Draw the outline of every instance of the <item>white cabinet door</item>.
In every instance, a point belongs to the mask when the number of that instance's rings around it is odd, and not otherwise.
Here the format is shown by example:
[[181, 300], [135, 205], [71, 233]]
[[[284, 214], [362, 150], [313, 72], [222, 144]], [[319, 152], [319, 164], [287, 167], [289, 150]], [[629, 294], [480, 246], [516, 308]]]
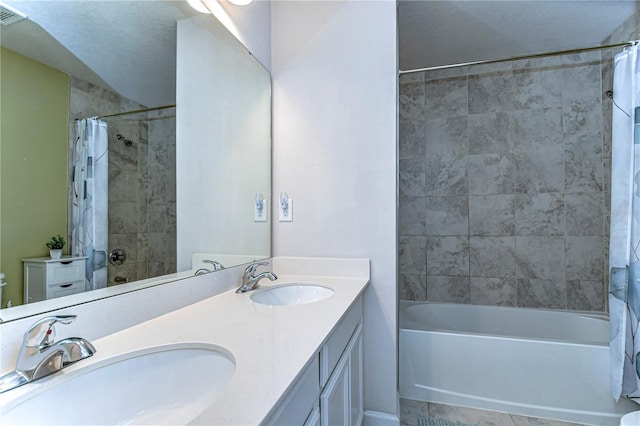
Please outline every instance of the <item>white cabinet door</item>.
[[362, 339], [361, 328], [360, 326], [354, 335], [352, 343], [353, 345], [349, 354], [350, 366], [349, 365], [350, 375], [350, 425], [357, 426], [361, 426], [363, 419], [363, 379], [362, 346]]
[[350, 377], [349, 370], [349, 356], [344, 356], [338, 363], [322, 393], [320, 402], [321, 412], [321, 426], [344, 426], [350, 424], [349, 419], [349, 381]]

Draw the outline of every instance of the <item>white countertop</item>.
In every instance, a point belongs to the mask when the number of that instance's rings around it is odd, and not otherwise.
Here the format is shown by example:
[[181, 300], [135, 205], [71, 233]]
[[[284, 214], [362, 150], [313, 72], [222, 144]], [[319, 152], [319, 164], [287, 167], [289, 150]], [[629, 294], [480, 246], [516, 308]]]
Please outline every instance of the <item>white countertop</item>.
[[[235, 373], [225, 392], [189, 424], [198, 425], [257, 425], [266, 418], [291, 387], [304, 368], [312, 359], [344, 314], [363, 291], [369, 282], [368, 260], [354, 259], [357, 265], [352, 272], [344, 260], [337, 260], [338, 268], [329, 268], [329, 274], [345, 276], [328, 276], [318, 275], [323, 268], [319, 266], [304, 269], [307, 263], [295, 264], [290, 261], [277, 262], [276, 257], [272, 268], [278, 276], [277, 281], [261, 280], [261, 288], [290, 283], [317, 283], [334, 290], [335, 294], [324, 300], [304, 305], [278, 306], [261, 305], [250, 300], [251, 293], [236, 294], [234, 289], [107, 336], [92, 342], [97, 351], [93, 357], [69, 367], [57, 374], [78, 374], [90, 364], [100, 365], [115, 357], [121, 358], [129, 352], [152, 351], [155, 347], [176, 344], [214, 345], [231, 354], [235, 362]], [[7, 404], [8, 400], [22, 399], [21, 394], [52, 386], [49, 377], [0, 395], [0, 404]], [[301, 269], [311, 275], [300, 275]]]

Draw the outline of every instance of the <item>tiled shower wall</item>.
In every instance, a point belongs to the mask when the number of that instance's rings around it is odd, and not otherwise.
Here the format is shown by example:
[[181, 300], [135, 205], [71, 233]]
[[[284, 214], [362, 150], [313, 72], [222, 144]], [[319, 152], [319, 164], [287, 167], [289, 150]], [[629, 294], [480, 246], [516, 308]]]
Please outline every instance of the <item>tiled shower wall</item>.
[[[174, 272], [176, 268], [175, 180], [175, 108], [148, 113], [122, 116], [103, 119], [108, 123], [109, 153], [109, 222], [108, 251], [120, 248], [126, 250], [127, 258], [124, 264], [117, 266], [108, 264], [108, 285], [115, 285], [117, 276], [133, 281]], [[72, 119], [136, 110], [144, 106], [124, 98], [110, 91], [72, 77], [70, 102]], [[70, 131], [70, 144], [75, 138], [75, 133]], [[125, 145], [125, 140], [131, 140], [131, 146]]]
[[605, 311], [605, 195], [603, 152], [603, 106], [601, 56], [596, 53], [452, 69], [403, 76], [400, 83], [400, 134], [399, 283], [401, 299], [578, 310]]

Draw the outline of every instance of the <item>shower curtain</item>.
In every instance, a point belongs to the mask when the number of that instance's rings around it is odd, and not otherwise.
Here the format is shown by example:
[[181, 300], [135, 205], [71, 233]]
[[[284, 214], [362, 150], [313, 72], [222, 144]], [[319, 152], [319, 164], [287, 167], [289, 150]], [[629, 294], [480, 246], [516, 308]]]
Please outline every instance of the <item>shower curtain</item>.
[[640, 328], [640, 257], [640, 135], [634, 136], [635, 122], [640, 122], [640, 67], [638, 61], [638, 45], [626, 49], [614, 58], [614, 84], [612, 138], [612, 172], [610, 249], [609, 256], [610, 278], [609, 301], [611, 336], [610, 345], [611, 380], [613, 397], [617, 400], [621, 397], [628, 397], [640, 402], [640, 336], [636, 336]]
[[106, 261], [108, 230], [108, 147], [107, 123], [96, 119], [84, 119], [77, 122], [76, 126], [77, 136], [72, 152], [71, 194], [70, 198], [71, 206], [71, 247], [73, 255], [87, 256], [85, 287], [86, 291], [106, 287], [107, 281], [107, 272]]

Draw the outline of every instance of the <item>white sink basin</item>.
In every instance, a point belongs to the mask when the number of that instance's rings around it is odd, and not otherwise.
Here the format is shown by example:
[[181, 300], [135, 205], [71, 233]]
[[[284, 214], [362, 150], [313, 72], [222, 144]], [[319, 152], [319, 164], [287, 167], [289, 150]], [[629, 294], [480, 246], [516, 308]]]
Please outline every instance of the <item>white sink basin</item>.
[[314, 284], [303, 284], [291, 283], [267, 288], [255, 291], [250, 297], [253, 302], [268, 305], [295, 305], [313, 303], [327, 298], [334, 294], [334, 290], [326, 287]]
[[[95, 368], [88, 366], [85, 373], [73, 372], [71, 378], [61, 374], [40, 380], [29, 386], [39, 383], [45, 390], [41, 392], [34, 390], [33, 395], [28, 394], [16, 405], [9, 409], [1, 408], [2, 425], [36, 424], [40, 425], [135, 424], [187, 424], [206, 409], [224, 390], [230, 382], [235, 372], [235, 364], [231, 357], [219, 351], [206, 348], [165, 346], [144, 354], [137, 353], [129, 354]], [[51, 380], [50, 387], [44, 385], [46, 380]]]

